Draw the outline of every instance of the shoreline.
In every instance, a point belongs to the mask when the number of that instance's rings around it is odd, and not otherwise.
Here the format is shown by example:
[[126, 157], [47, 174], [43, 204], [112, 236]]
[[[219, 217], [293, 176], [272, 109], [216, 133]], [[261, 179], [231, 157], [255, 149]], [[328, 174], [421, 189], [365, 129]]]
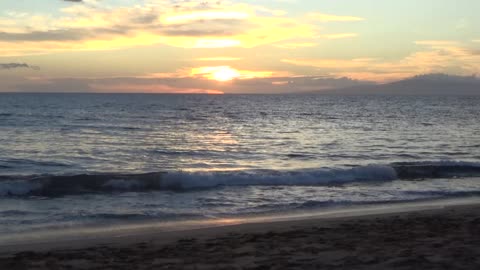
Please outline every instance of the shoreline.
[[25, 269], [122, 269], [303, 269], [480, 269], [480, 197], [470, 199], [414, 204], [400, 208], [373, 209], [369, 212], [346, 213], [320, 217], [301, 218], [285, 220], [164, 232], [145, 230], [131, 234], [126, 233], [98, 241], [91, 241], [86, 239], [69, 242], [46, 242], [20, 247], [9, 246], [6, 253], [5, 245], [0, 256], [0, 269], [20, 270]]
[[45, 251], [88, 248], [98, 246], [121, 246], [134, 244], [138, 242], [154, 242], [158, 244], [166, 244], [184, 238], [195, 238], [216, 237], [234, 232], [263, 232], [267, 230], [283, 230], [293, 227], [306, 227], [316, 224], [322, 224], [335, 223], [341, 221], [378, 218], [387, 218], [392, 216], [429, 213], [447, 211], [453, 209], [473, 208], [480, 209], [480, 197], [470, 197], [468, 198], [446, 199], [373, 205], [365, 205], [336, 208], [323, 209], [312, 211], [292, 212], [278, 215], [235, 218], [174, 222], [150, 222], [134, 224], [125, 224], [117, 226], [110, 226], [79, 228], [75, 228], [63, 230], [53, 230], [41, 233], [35, 237], [40, 232], [32, 232], [29, 239], [28, 233], [23, 235], [23, 239], [17, 239], [11, 238], [10, 243], [0, 243], [0, 257], [10, 256], [18, 252], [33, 251]]
[[429, 205], [412, 205], [403, 211], [387, 211], [357, 215], [299, 219], [294, 220], [254, 223], [182, 231], [157, 233], [150, 231], [146, 234], [120, 235], [102, 244], [85, 241], [67, 243], [63, 246], [53, 242], [45, 243], [40, 246], [30, 246], [30, 251], [16, 251], [11, 247], [10, 252], [0, 254], [0, 269], [36, 269], [40, 270], [57, 269], [238, 269], [478, 269], [480, 265], [480, 204], [477, 197], [470, 202], [464, 201], [437, 202]]

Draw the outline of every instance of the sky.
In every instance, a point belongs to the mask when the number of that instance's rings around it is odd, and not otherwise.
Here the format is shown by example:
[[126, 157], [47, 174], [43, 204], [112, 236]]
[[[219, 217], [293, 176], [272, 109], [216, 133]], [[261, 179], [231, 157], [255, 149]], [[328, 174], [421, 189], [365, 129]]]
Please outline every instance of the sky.
[[135, 92], [158, 93], [275, 93], [298, 92], [347, 87], [372, 83], [381, 84], [428, 73], [443, 73], [466, 76], [480, 73], [480, 1], [476, 0], [259, 0], [252, 1], [201, 0], [18, 0], [0, 2], [0, 92]]

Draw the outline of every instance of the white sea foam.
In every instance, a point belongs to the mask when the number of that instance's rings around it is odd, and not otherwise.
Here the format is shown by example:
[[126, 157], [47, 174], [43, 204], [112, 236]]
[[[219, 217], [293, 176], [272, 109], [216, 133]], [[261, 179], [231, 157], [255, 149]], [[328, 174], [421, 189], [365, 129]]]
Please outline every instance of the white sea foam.
[[57, 196], [72, 194], [111, 192], [169, 190], [178, 190], [185, 191], [197, 189], [205, 189], [223, 186], [316, 186], [370, 181], [383, 182], [399, 179], [427, 179], [459, 177], [480, 177], [480, 163], [455, 161], [440, 161], [434, 162], [396, 163], [388, 165], [372, 165], [349, 168], [325, 168], [288, 171], [259, 170], [247, 171], [213, 172], [183, 172], [179, 171], [173, 172], [125, 175], [117, 174], [110, 174], [36, 177], [29, 180], [22, 179], [16, 180], [9, 179], [0, 181], [0, 196], [20, 196], [24, 195]]
[[[82, 176], [62, 177], [61, 181], [52, 181], [50, 177], [27, 180], [14, 180], [0, 181], [0, 196], [18, 196], [34, 194], [39, 192], [43, 195], [53, 196], [82, 193], [90, 191], [95, 192], [106, 191], [137, 191], [160, 190], [184, 190], [210, 188], [221, 186], [311, 186], [360, 181], [389, 181], [398, 178], [393, 167], [372, 165], [347, 169], [331, 169], [327, 168], [314, 170], [280, 171], [249, 171], [227, 172], [174, 172], [159, 174], [155, 174], [151, 177], [146, 178], [141, 175], [120, 176], [116, 175], [101, 175], [93, 185], [91, 179], [85, 178], [86, 185], [82, 185]], [[66, 185], [66, 181], [70, 181], [71, 185]]]
[[168, 188], [188, 189], [203, 188], [207, 188], [219, 186], [252, 186], [256, 185], [273, 186], [279, 185], [286, 186], [303, 186], [353, 182], [358, 181], [390, 181], [397, 178], [394, 168], [387, 166], [382, 166], [372, 165], [370, 166], [358, 167], [350, 169], [328, 169], [308, 170], [288, 172], [240, 172], [218, 173], [195, 173], [179, 172], [167, 174], [162, 180], [161, 187]]

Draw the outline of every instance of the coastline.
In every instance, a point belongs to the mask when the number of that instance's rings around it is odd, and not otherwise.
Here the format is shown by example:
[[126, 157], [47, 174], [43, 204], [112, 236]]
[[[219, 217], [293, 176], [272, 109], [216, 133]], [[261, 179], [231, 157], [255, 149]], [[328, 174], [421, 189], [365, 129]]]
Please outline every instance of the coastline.
[[[412, 265], [419, 267], [442, 266], [474, 268], [480, 266], [480, 224], [480, 197], [456, 199], [353, 208], [321, 213], [309, 213], [248, 220], [224, 220], [222, 224], [200, 228], [179, 228], [175, 230], [156, 230], [151, 225], [114, 231], [95, 238], [81, 237], [75, 240], [58, 238], [45, 241], [0, 246], [0, 269], [27, 269], [34, 264], [40, 265], [39, 269], [60, 268], [81, 269], [99, 267], [126, 267], [134, 265], [140, 269], [154, 265], [159, 268], [178, 269], [206, 269], [218, 267], [228, 269], [234, 266], [247, 269], [264, 266], [280, 269], [292, 268], [307, 269], [320, 267], [335, 268], [360, 266], [390, 268], [394, 266], [407, 269]], [[109, 257], [108, 262], [100, 258]]]

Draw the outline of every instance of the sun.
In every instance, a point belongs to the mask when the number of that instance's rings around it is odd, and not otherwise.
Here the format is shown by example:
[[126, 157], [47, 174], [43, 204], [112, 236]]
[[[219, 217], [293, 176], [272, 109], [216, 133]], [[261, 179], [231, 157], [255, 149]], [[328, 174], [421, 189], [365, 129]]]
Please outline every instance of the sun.
[[214, 80], [220, 82], [225, 82], [230, 81], [236, 79], [240, 79], [245, 78], [245, 71], [241, 71], [236, 69], [229, 66], [208, 66], [206, 67], [192, 68], [190, 75], [194, 77], [202, 77], [210, 80]]
[[240, 73], [236, 70], [230, 67], [226, 66], [221, 66], [223, 67], [217, 67], [219, 68], [212, 72], [211, 77], [213, 79], [222, 82], [230, 81], [240, 76]]

